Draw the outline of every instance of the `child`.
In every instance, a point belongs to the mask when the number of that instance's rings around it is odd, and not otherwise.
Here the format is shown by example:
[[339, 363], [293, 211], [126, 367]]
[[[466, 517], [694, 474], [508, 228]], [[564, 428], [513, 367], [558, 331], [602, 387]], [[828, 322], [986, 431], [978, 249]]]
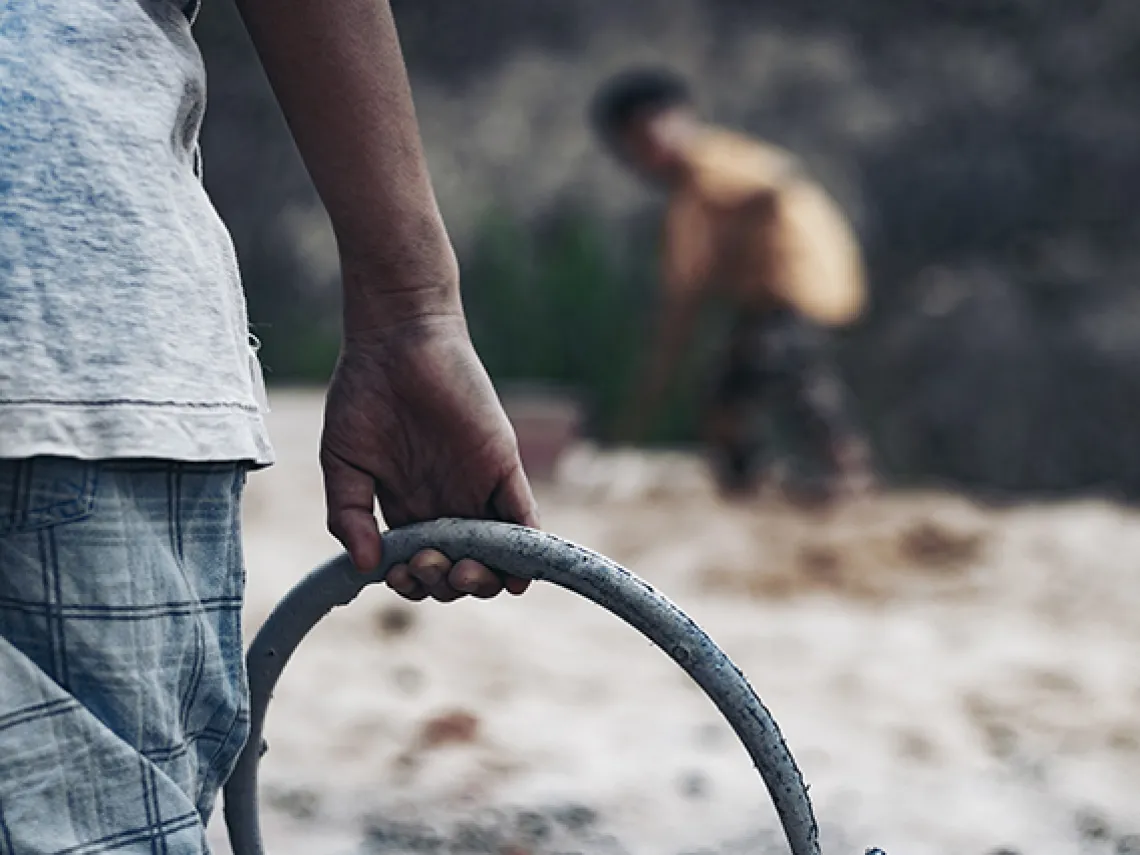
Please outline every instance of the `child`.
[[847, 220], [832, 198], [803, 172], [793, 155], [781, 149], [705, 123], [695, 113], [685, 82], [666, 70], [631, 70], [612, 78], [597, 92], [591, 110], [594, 127], [614, 155], [646, 179], [668, 190], [669, 200], [664, 226], [662, 296], [656, 334], [625, 428], [626, 439], [639, 439], [667, 388], [703, 303], [715, 296], [729, 304], [734, 316], [734, 328], [725, 362], [707, 405], [704, 430], [719, 484], [726, 493], [754, 486], [763, 450], [759, 418], [779, 403], [795, 421], [795, 431], [827, 468], [826, 494], [859, 492], [871, 484], [869, 449], [846, 410], [844, 388], [827, 351], [828, 329], [853, 323], [865, 308], [866, 290], [861, 252]]

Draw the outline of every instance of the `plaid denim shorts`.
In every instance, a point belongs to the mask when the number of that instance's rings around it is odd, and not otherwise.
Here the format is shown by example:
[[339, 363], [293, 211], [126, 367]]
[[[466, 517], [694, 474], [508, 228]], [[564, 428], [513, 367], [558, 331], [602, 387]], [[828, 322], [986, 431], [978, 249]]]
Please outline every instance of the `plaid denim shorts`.
[[90, 855], [109, 852], [188, 855], [208, 852], [204, 829], [217, 795], [248, 735], [248, 708], [240, 623], [244, 581], [238, 510], [247, 467], [240, 463], [183, 463], [168, 461], [90, 461], [43, 457], [0, 461], [0, 855]]

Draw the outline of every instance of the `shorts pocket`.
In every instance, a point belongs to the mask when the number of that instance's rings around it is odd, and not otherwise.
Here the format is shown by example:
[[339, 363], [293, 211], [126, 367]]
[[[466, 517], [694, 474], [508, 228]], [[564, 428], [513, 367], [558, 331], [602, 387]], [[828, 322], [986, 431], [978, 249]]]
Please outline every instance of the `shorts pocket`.
[[84, 519], [94, 511], [98, 465], [94, 462], [70, 458], [41, 456], [23, 459], [0, 459], [0, 536], [24, 533]]

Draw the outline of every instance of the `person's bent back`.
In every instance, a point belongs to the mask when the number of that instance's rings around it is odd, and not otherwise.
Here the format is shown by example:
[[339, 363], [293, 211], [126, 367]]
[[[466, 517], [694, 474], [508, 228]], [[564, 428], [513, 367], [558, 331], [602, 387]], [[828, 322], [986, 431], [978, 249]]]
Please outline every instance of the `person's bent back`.
[[656, 338], [627, 417], [625, 437], [641, 437], [670, 381], [703, 303], [715, 297], [730, 305], [737, 322], [725, 367], [713, 390], [706, 415], [706, 433], [726, 490], [746, 486], [757, 472], [763, 445], [757, 426], [758, 412], [780, 402], [797, 421], [796, 430], [839, 478], [851, 485], [867, 481], [867, 449], [847, 412], [840, 382], [824, 347], [825, 329], [848, 325], [860, 317], [868, 297], [859, 243], [841, 209], [788, 151], [702, 121], [694, 109], [685, 83], [666, 70], [636, 69], [609, 80], [597, 93], [591, 114], [596, 130], [615, 155], [646, 179], [664, 188], [670, 196], [664, 224], [661, 296]]

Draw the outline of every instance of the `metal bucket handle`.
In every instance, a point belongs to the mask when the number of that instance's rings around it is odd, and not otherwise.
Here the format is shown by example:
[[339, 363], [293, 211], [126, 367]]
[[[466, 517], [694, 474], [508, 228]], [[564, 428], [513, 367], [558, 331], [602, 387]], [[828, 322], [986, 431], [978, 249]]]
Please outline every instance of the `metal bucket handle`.
[[358, 573], [344, 553], [312, 571], [281, 600], [254, 639], [247, 654], [251, 701], [251, 735], [224, 790], [225, 818], [234, 855], [264, 855], [259, 823], [258, 766], [265, 747], [262, 736], [267, 707], [277, 680], [294, 650], [313, 626], [334, 607], [350, 603], [365, 586], [382, 581], [389, 569], [425, 548], [435, 548], [454, 560], [467, 556], [506, 573], [548, 581], [586, 597], [626, 621], [662, 649], [696, 681], [732, 726], [754, 763], [770, 793], [793, 855], [819, 855], [818, 830], [805, 784], [777, 726], [739, 669], [689, 617], [653, 588], [620, 565], [590, 550], [543, 532], [503, 523], [465, 520], [441, 520], [388, 531], [383, 536], [383, 562], [373, 574]]

